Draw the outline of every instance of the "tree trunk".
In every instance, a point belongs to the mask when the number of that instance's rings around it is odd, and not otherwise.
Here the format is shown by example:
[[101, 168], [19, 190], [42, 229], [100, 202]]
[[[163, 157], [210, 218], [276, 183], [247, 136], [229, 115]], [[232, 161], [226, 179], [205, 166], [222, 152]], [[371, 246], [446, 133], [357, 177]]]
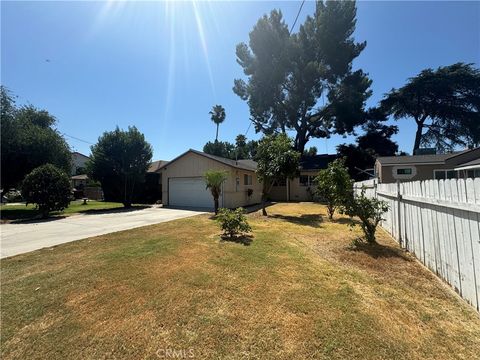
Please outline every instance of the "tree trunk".
[[265, 204], [266, 206], [266, 197], [262, 195], [262, 215], [264, 216], [268, 216], [268, 213], [267, 215]]
[[216, 126], [217, 125], [216, 133], [216, 137], [215, 142], [219, 141], [218, 140], [218, 133], [219, 129], [219, 125], [217, 122]]
[[218, 197], [215, 197], [214, 200], [214, 207], [215, 215], [219, 214], [218, 213], [219, 204]]
[[421, 140], [422, 136], [422, 132], [424, 123], [420, 121], [416, 121], [417, 125], [417, 129], [416, 131], [414, 144], [413, 151], [412, 155], [415, 155], [416, 149], [417, 151], [420, 147]]

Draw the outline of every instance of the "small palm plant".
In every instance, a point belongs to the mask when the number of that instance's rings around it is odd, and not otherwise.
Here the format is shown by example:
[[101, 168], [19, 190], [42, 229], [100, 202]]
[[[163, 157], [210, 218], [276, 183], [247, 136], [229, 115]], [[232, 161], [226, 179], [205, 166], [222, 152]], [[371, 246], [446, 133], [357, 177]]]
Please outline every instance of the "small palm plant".
[[219, 126], [225, 120], [226, 116], [225, 109], [220, 105], [215, 105], [209, 113], [211, 116], [211, 120], [217, 125], [215, 142], [219, 141], [218, 140], [218, 136]]
[[227, 172], [219, 170], [208, 170], [204, 175], [206, 186], [206, 188], [210, 190], [214, 200], [214, 204], [215, 214], [218, 215], [219, 202], [219, 198], [221, 194], [222, 184], [227, 178]]

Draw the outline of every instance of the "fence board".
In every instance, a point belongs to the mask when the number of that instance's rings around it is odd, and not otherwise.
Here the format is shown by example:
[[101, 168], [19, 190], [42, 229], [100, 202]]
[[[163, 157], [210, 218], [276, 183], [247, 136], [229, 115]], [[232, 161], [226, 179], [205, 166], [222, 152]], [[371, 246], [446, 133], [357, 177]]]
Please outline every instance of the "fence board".
[[397, 184], [377, 184], [376, 180], [371, 180], [354, 183], [354, 193], [357, 197], [362, 192], [368, 197], [376, 197], [389, 203], [389, 209], [380, 225], [397, 240], [402, 247], [411, 252], [426, 266], [449, 284], [468, 302], [480, 312], [480, 178], [475, 179], [459, 179], [416, 181]]

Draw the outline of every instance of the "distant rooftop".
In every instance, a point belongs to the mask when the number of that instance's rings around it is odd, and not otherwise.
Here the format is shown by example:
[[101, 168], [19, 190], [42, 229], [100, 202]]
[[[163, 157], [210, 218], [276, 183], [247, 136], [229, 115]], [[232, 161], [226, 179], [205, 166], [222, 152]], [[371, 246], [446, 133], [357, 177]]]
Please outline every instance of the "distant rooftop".
[[168, 162], [169, 161], [161, 160], [156, 160], [158, 161], [153, 161], [150, 165], [147, 171], [147, 172], [151, 173], [156, 172], [166, 165]]
[[303, 155], [300, 160], [300, 170], [318, 170], [327, 168], [329, 163], [333, 161], [337, 158], [337, 155], [323, 154], [317, 155]]
[[411, 164], [412, 163], [419, 164], [440, 163], [444, 163], [448, 159], [456, 156], [462, 153], [470, 151], [471, 150], [465, 150], [463, 151], [444, 154], [419, 155], [399, 156], [378, 157], [377, 160], [383, 165]]

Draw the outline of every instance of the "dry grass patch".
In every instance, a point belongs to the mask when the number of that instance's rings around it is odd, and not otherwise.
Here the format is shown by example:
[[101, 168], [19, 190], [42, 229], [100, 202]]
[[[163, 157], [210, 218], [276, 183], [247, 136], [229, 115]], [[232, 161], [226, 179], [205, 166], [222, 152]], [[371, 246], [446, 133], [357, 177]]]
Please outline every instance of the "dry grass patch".
[[192, 350], [196, 358], [232, 358], [284, 359], [301, 358], [332, 359], [432, 359], [475, 358], [480, 352], [480, 320], [478, 315], [408, 255], [400, 250], [385, 233], [379, 233], [382, 247], [352, 250], [348, 247], [358, 233], [350, 231], [343, 218], [329, 222], [323, 206], [308, 203], [275, 205], [269, 208], [270, 217], [265, 218], [257, 213], [248, 215], [255, 235], [250, 245], [221, 241], [220, 232], [215, 222], [205, 215], [93, 238], [2, 260], [2, 358], [156, 358], [167, 349]]

